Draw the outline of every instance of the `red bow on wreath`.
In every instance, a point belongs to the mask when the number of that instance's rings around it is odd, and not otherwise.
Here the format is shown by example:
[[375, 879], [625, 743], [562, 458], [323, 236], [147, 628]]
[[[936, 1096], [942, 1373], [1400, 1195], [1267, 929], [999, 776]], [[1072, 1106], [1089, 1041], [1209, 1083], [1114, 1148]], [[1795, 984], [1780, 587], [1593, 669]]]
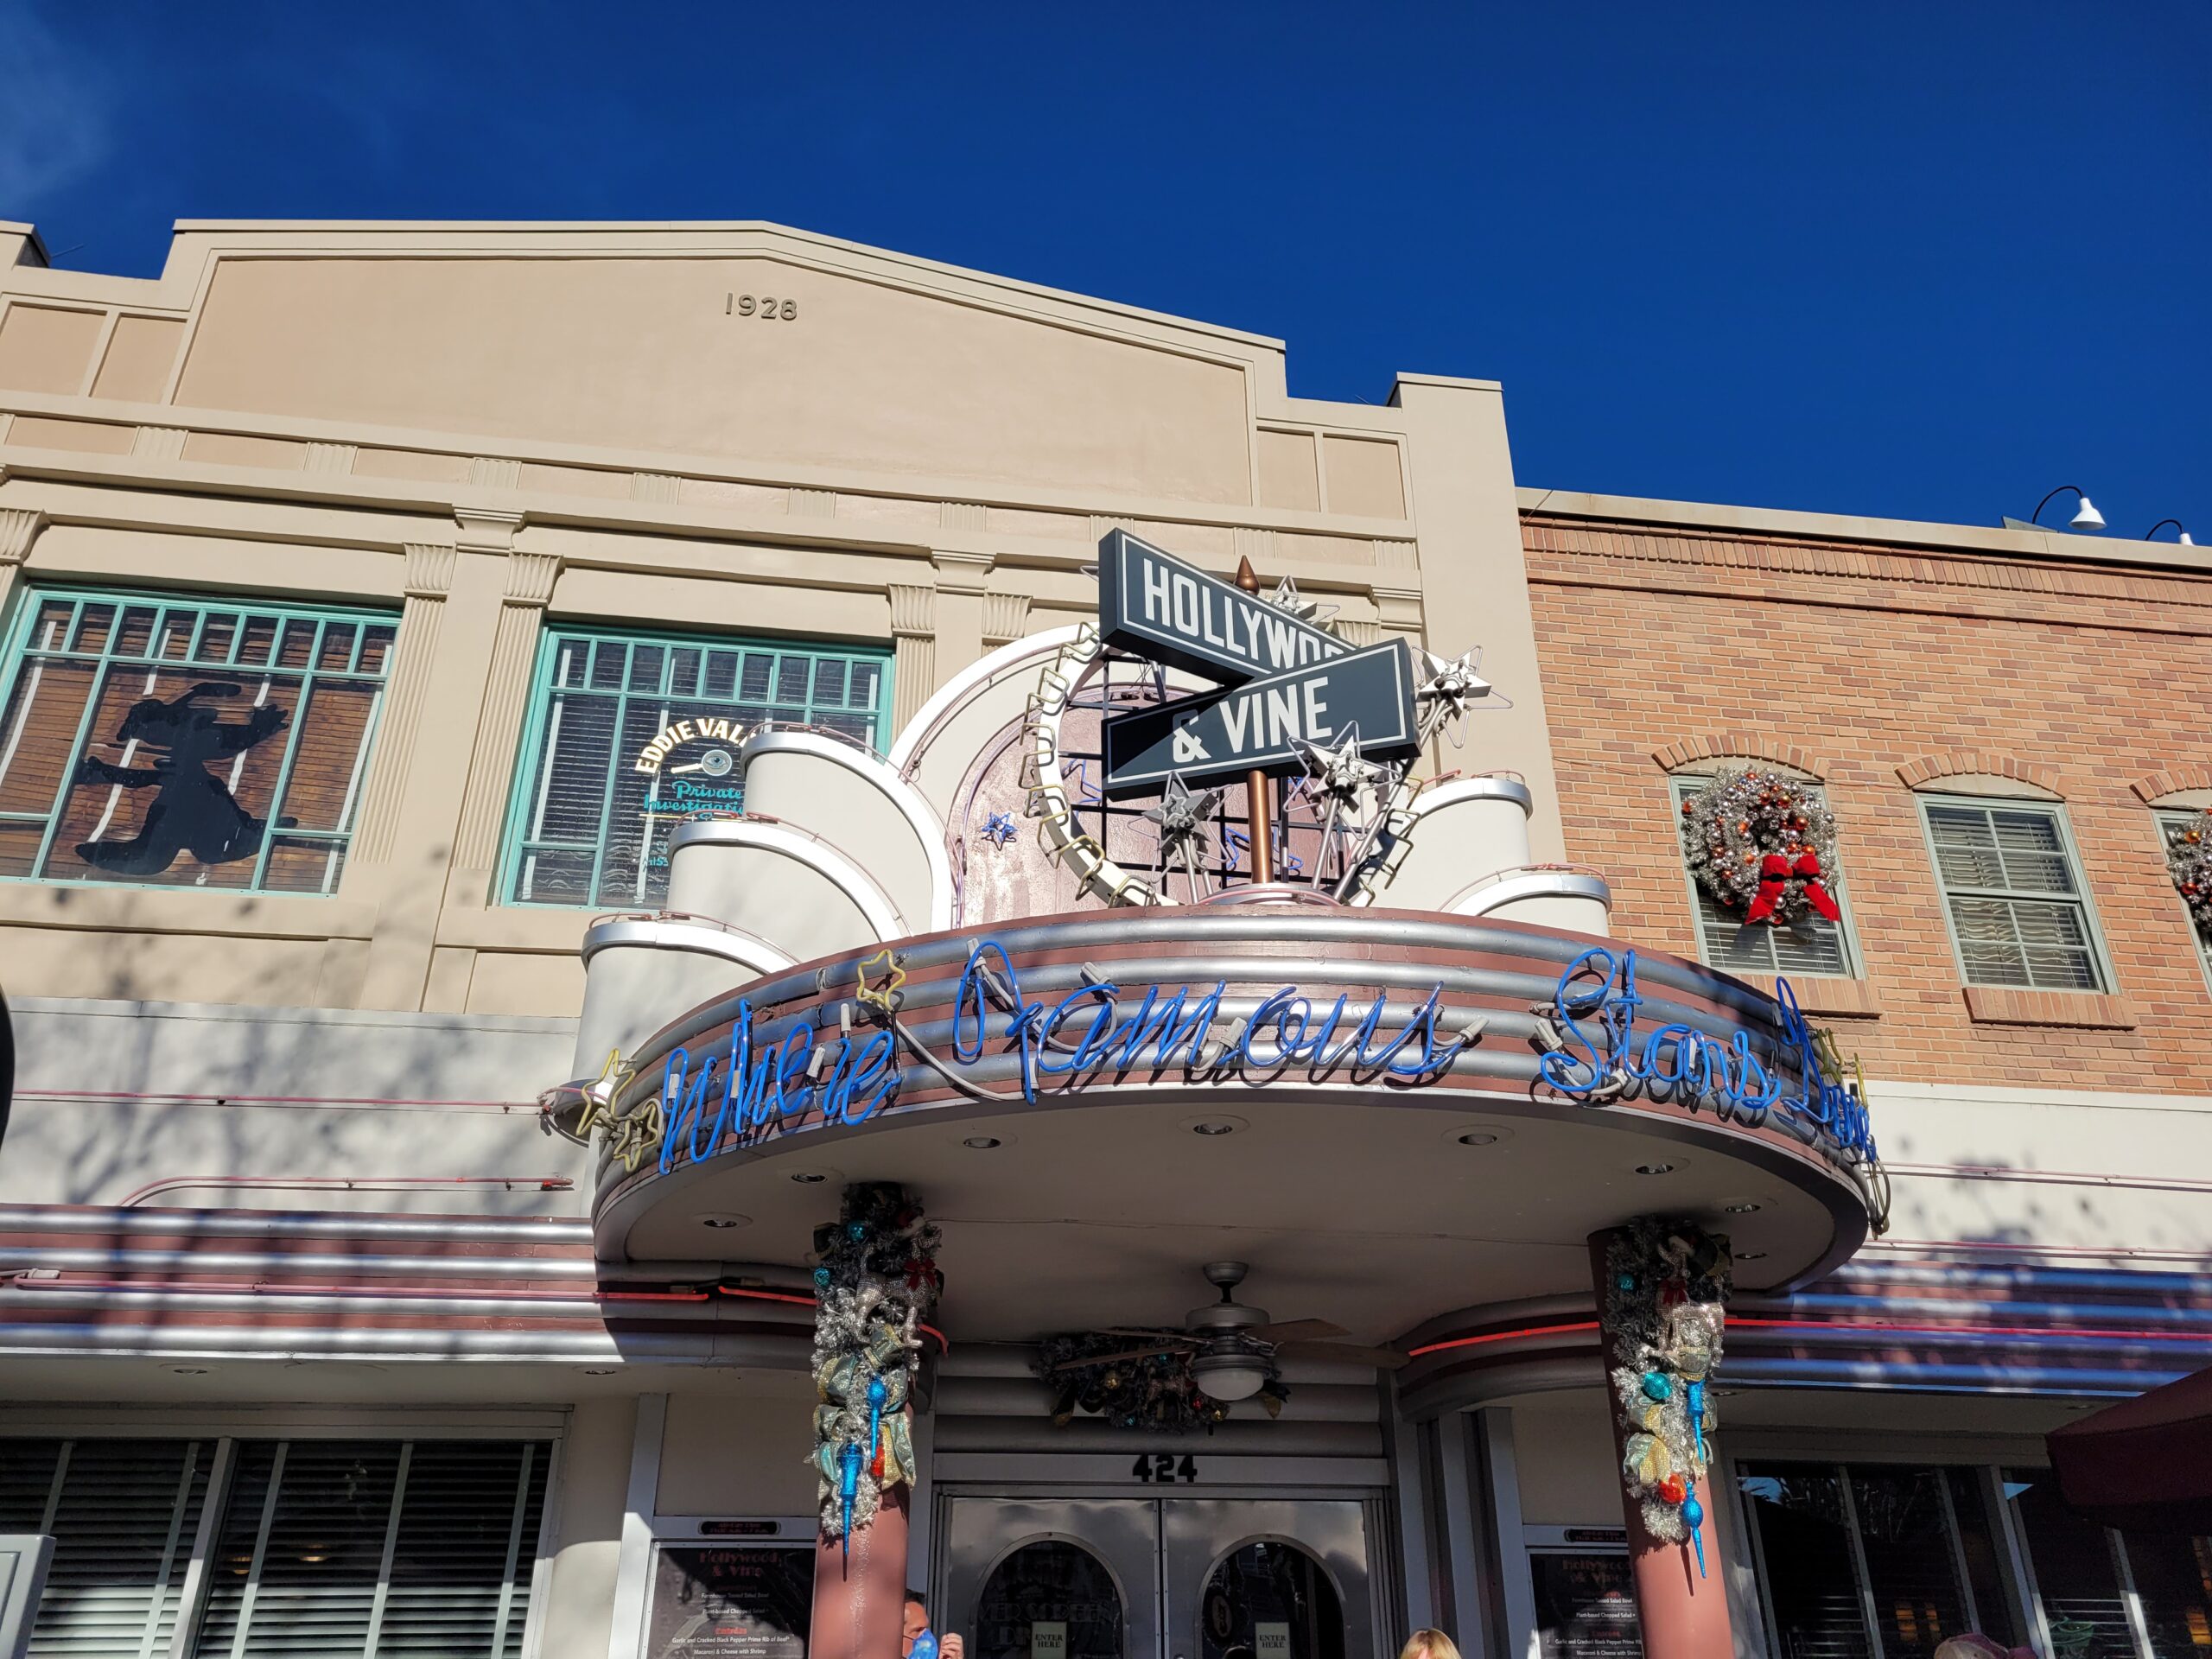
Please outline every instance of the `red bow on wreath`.
[[1782, 855], [1768, 854], [1762, 861], [1759, 888], [1745, 916], [1746, 924], [1779, 920], [1778, 909], [1788, 880], [1793, 874], [1802, 880], [1805, 900], [1819, 915], [1830, 921], [1840, 920], [1840, 908], [1821, 881], [1821, 870], [1817, 856], [1808, 850], [1799, 856], [1794, 867]]

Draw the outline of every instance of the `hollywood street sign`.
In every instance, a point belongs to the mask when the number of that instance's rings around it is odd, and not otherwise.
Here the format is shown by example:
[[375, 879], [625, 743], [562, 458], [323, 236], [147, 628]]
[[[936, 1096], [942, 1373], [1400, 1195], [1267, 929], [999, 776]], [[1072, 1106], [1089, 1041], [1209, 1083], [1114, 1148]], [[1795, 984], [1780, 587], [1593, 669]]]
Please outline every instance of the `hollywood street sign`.
[[1338, 638], [1121, 531], [1114, 531], [1100, 543], [1100, 632], [1108, 645], [1231, 685], [1346, 655], [1351, 649]]
[[1370, 760], [1408, 760], [1419, 753], [1411, 652], [1402, 641], [1394, 641], [1301, 668], [1254, 679], [1230, 690], [1201, 696], [1108, 719], [1103, 724], [1106, 791], [1109, 796], [1155, 790], [1174, 774], [1191, 784], [1243, 777], [1253, 770], [1281, 775], [1303, 769], [1294, 741], [1329, 747], [1356, 726], [1358, 753]]

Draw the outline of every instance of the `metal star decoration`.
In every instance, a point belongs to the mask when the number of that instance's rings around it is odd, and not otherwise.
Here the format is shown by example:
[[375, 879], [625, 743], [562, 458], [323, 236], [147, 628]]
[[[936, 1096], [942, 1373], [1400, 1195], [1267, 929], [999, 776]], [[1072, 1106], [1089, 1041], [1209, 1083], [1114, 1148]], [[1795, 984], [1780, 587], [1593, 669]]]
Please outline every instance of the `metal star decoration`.
[[1294, 580], [1287, 575], [1280, 580], [1274, 592], [1268, 597], [1267, 603], [1312, 625], [1319, 626], [1329, 616], [1334, 615], [1340, 607], [1306, 599], [1301, 596]]
[[1450, 659], [1423, 649], [1419, 651], [1424, 676], [1414, 692], [1419, 715], [1418, 736], [1423, 743], [1447, 728], [1455, 748], [1462, 743], [1459, 724], [1471, 702], [1487, 699], [1497, 706], [1510, 707], [1477, 671], [1481, 654], [1479, 647]]
[[1018, 831], [1010, 815], [1002, 811], [995, 811], [989, 815], [981, 832], [982, 837], [1001, 850], [1016, 836]]
[[1141, 815], [1158, 826], [1163, 877], [1171, 862], [1182, 864], [1194, 902], [1199, 893], [1207, 827], [1218, 808], [1224, 791], [1217, 787], [1191, 792], [1179, 773], [1171, 773], [1165, 794], [1160, 803]]
[[[893, 1012], [906, 976], [887, 947], [857, 964], [856, 999], [864, 1005], [887, 1015]], [[882, 970], [878, 980], [871, 981], [871, 970]]]
[[[1292, 747], [1306, 770], [1306, 779], [1321, 805], [1322, 819], [1315, 876], [1321, 877], [1328, 853], [1333, 848], [1339, 851], [1339, 874], [1349, 868], [1358, 855], [1341, 845], [1338, 834], [1345, 818], [1357, 814], [1369, 791], [1388, 791], [1398, 774], [1397, 768], [1366, 760], [1359, 752], [1357, 723], [1344, 727], [1337, 746], [1332, 748], [1293, 738]], [[1361, 851], [1374, 827], [1371, 823], [1361, 838]]]
[[635, 1173], [645, 1153], [658, 1145], [664, 1135], [664, 1116], [662, 1100], [657, 1096], [639, 1108], [612, 1123], [607, 1139], [607, 1153], [610, 1160], [620, 1160], [626, 1172]]
[[615, 1099], [632, 1075], [633, 1068], [624, 1062], [619, 1047], [610, 1050], [599, 1076], [583, 1090], [583, 1109], [575, 1128], [578, 1135], [587, 1135], [593, 1123], [610, 1111]]

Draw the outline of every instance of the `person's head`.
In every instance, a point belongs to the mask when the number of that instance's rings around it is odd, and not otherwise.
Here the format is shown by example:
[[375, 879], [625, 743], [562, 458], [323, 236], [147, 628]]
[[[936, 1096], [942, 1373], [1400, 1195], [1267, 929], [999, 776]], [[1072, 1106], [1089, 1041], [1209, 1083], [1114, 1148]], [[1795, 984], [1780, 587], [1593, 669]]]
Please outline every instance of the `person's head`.
[[1425, 1628], [1414, 1632], [1402, 1649], [1400, 1659], [1460, 1659], [1459, 1651], [1451, 1637], [1440, 1630]]
[[910, 1659], [916, 1639], [929, 1628], [929, 1616], [925, 1599], [919, 1592], [909, 1591], [906, 1596], [902, 1612], [901, 1644], [901, 1659]]

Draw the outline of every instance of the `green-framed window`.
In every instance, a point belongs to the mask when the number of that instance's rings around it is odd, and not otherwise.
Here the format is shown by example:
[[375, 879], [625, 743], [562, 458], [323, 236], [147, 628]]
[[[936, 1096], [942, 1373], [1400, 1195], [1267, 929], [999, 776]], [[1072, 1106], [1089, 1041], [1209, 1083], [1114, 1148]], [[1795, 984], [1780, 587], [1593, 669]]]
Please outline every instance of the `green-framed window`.
[[[1781, 976], [1855, 976], [1860, 972], [1848, 897], [1840, 869], [1824, 873], [1824, 882], [1844, 914], [1840, 924], [1809, 912], [1789, 927], [1746, 924], [1723, 906], [1696, 881], [1685, 858], [1681, 866], [1695, 916], [1700, 957], [1707, 964], [1728, 972]], [[1710, 779], [1690, 773], [1672, 779], [1675, 810], [1671, 821], [1679, 827], [1682, 805], [1702, 791]], [[1815, 795], [1823, 792], [1808, 785]]]
[[2106, 993], [2112, 985], [2079, 861], [2061, 809], [2028, 799], [1923, 796], [1920, 800], [1930, 849], [1964, 982], [1969, 985]]
[[386, 613], [226, 599], [54, 588], [26, 593], [7, 633], [0, 680], [0, 878], [331, 894], [342, 873], [390, 666], [397, 620]]
[[621, 909], [658, 907], [667, 893], [667, 836], [677, 822], [743, 810], [736, 749], [744, 734], [765, 721], [822, 728], [874, 748], [888, 733], [891, 690], [888, 652], [864, 646], [811, 649], [779, 641], [554, 627], [541, 640], [503, 861], [500, 890], [506, 903]]
[[[2187, 830], [2195, 825], [2202, 809], [2187, 808], [2158, 810], [2155, 814], [2155, 822], [2159, 833], [2162, 853], [2172, 846]], [[2212, 988], [2212, 937], [2199, 928], [2177, 893], [2176, 901], [2183, 904], [2183, 922], [2196, 949], [2199, 963], [2206, 976], [2209, 988]]]

